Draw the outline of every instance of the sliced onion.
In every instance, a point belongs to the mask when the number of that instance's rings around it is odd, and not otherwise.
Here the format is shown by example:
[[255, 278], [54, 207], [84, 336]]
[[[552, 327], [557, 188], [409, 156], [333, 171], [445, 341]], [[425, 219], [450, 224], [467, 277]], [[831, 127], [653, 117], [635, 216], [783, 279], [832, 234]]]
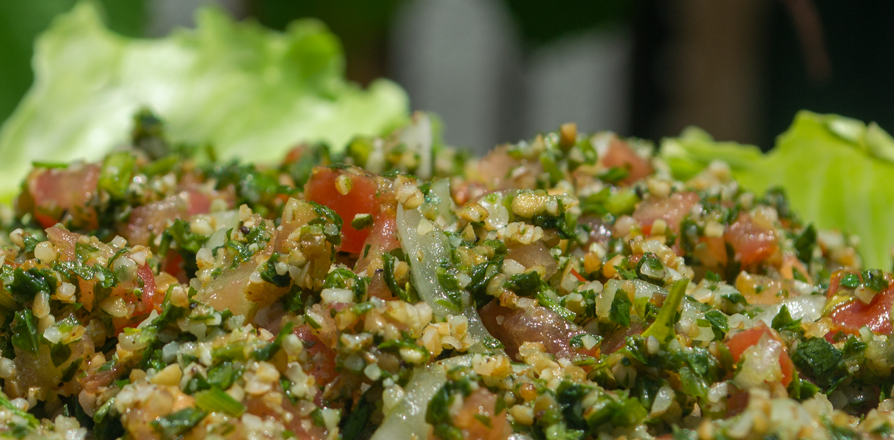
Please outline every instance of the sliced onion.
[[215, 229], [215, 231], [209, 238], [203, 246], [203, 247], [213, 251], [216, 248], [224, 245], [226, 241], [226, 234], [228, 230], [238, 227], [239, 223], [239, 219], [238, 210], [229, 210], [207, 215], [213, 219], [212, 223]]
[[[446, 291], [437, 279], [437, 269], [442, 261], [450, 261], [450, 250], [446, 235], [435, 226], [422, 235], [418, 234], [418, 227], [423, 217], [418, 210], [406, 210], [399, 203], [396, 218], [400, 241], [410, 265], [413, 284], [420, 296], [431, 308], [436, 318], [440, 320], [458, 313], [447, 305], [451, 303]], [[486, 347], [486, 342], [494, 340], [482, 323], [480, 317], [468, 298], [465, 294], [462, 313], [468, 320], [468, 333], [476, 342], [470, 350], [475, 352], [492, 351]]]
[[432, 174], [432, 125], [429, 116], [422, 112], [415, 112], [411, 122], [400, 134], [400, 141], [411, 151], [416, 151], [419, 155], [419, 163], [415, 173], [421, 180], [427, 180], [431, 178]]
[[595, 312], [598, 317], [605, 319], [609, 318], [610, 311], [612, 302], [617, 291], [621, 287], [621, 282], [615, 279], [611, 279], [607, 281], [601, 294], [596, 297]]
[[429, 402], [435, 394], [447, 381], [446, 372], [452, 368], [471, 365], [471, 354], [447, 359], [434, 363], [426, 367], [417, 368], [411, 376], [406, 389], [406, 396], [386, 417], [383, 422], [370, 439], [372, 440], [411, 439], [429, 431], [425, 418]]
[[762, 305], [763, 311], [755, 317], [768, 325], [772, 325], [772, 320], [780, 311], [782, 305], [786, 305], [792, 318], [796, 320], [800, 319], [813, 322], [821, 318], [826, 299], [825, 295], [802, 295], [784, 299], [779, 304], [769, 305]]

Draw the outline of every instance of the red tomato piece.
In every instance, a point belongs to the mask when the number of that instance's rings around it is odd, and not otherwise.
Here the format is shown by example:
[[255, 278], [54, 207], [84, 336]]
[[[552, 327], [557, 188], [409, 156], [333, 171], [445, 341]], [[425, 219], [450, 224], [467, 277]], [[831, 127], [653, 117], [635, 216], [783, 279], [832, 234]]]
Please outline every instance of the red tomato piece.
[[375, 213], [373, 225], [361, 249], [370, 248], [365, 253], [362, 258], [358, 260], [355, 266], [355, 272], [360, 272], [366, 269], [369, 264], [383, 254], [400, 247], [397, 231], [396, 220], [396, 202], [393, 198], [387, 195], [386, 200], [380, 202]]
[[760, 262], [772, 256], [778, 249], [778, 241], [773, 231], [765, 228], [755, 223], [749, 214], [742, 212], [734, 223], [731, 224], [724, 235], [725, 240], [730, 243], [735, 252], [735, 258], [740, 261], [743, 265], [748, 265]]
[[892, 334], [892, 325], [890, 317], [892, 305], [894, 301], [894, 289], [889, 287], [886, 291], [876, 294], [870, 303], [866, 304], [856, 299], [839, 306], [831, 313], [830, 317], [837, 325], [838, 329], [850, 334], [857, 334], [860, 328], [867, 325], [875, 334]]
[[338, 375], [336, 368], [336, 353], [319, 338], [314, 333], [312, 329], [309, 325], [305, 324], [295, 328], [293, 332], [302, 342], [304, 346], [304, 350], [308, 353], [309, 365], [304, 366], [305, 370], [309, 375], [314, 377], [317, 385], [324, 386], [334, 380]]
[[298, 145], [287, 152], [287, 153], [283, 160], [283, 164], [289, 164], [297, 162], [307, 153], [309, 149], [306, 145]]
[[184, 283], [188, 282], [185, 272], [181, 266], [183, 260], [181, 255], [175, 251], [169, 250], [164, 260], [162, 271], [174, 276]]
[[[378, 185], [374, 176], [356, 171], [358, 169], [338, 170], [326, 167], [315, 167], [305, 187], [305, 198], [330, 208], [340, 216], [343, 222], [342, 229], [342, 241], [340, 247], [341, 252], [358, 253], [362, 251], [365, 242], [370, 233], [369, 229], [357, 230], [350, 224], [357, 214], [374, 214], [376, 206], [376, 194]], [[346, 194], [342, 194], [336, 186], [337, 180], [340, 176], [345, 176], [350, 179], [349, 190]]]
[[631, 147], [625, 142], [619, 139], [613, 138], [606, 153], [601, 159], [603, 166], [610, 168], [616, 167], [628, 170], [628, 176], [622, 180], [622, 183], [629, 185], [649, 175], [654, 171], [648, 160], [644, 159], [637, 155]]
[[187, 193], [188, 204], [187, 211], [189, 216], [209, 213], [211, 210], [212, 197], [203, 192], [195, 190], [188, 190]]
[[487, 330], [505, 346], [506, 353], [515, 359], [520, 346], [525, 342], [538, 342], [544, 345], [545, 349], [559, 358], [567, 358], [572, 359], [578, 355], [597, 356], [598, 352], [596, 347], [589, 350], [582, 347], [573, 347], [570, 340], [576, 336], [585, 334], [585, 331], [575, 324], [570, 322], [551, 310], [544, 307], [535, 307], [528, 309], [511, 309], [500, 305], [498, 300], [493, 300], [479, 310], [482, 322]]
[[61, 220], [64, 213], [72, 216], [75, 225], [81, 227], [96, 227], [96, 212], [91, 208], [87, 207], [87, 203], [96, 191], [99, 178], [100, 168], [96, 163], [82, 166], [75, 166], [65, 169], [43, 169], [34, 171], [27, 180], [27, 191], [34, 203], [33, 212], [37, 221], [45, 228], [49, 228]]
[[695, 247], [693, 254], [707, 270], [710, 270], [716, 273], [722, 273], [728, 262], [728, 258], [726, 248], [726, 243], [722, 237], [699, 237], [699, 245]]
[[671, 195], [665, 198], [660, 198], [654, 197], [646, 199], [638, 204], [632, 216], [639, 222], [644, 233], [651, 234], [651, 229], [655, 220], [662, 219], [666, 222], [669, 228], [674, 232], [679, 232], [680, 223], [690, 210], [699, 200], [698, 194], [690, 192], [679, 192]]
[[137, 272], [137, 276], [141, 280], [143, 285], [141, 298], [141, 302], [145, 312], [149, 313], [153, 310], [160, 312], [162, 311], [162, 303], [164, 299], [164, 295], [158, 295], [156, 291], [156, 284], [154, 275], [148, 264], [147, 264], [140, 267]]
[[[185, 190], [177, 194], [158, 201], [134, 208], [131, 213], [128, 224], [119, 226], [119, 233], [126, 238], [133, 245], [147, 245], [156, 236], [162, 233], [167, 226], [176, 219], [187, 219], [193, 215], [209, 213], [213, 196], [196, 190]], [[213, 198], [220, 198], [220, 194], [215, 194]]]
[[861, 275], [857, 272], [853, 271], [841, 270], [837, 270], [831, 275], [829, 288], [827, 292], [827, 297], [830, 298], [834, 297], [837, 294], [840, 287], [840, 283], [843, 277], [850, 274], [856, 275], [858, 277], [862, 280]]
[[497, 396], [486, 388], [480, 388], [463, 399], [463, 406], [453, 417], [454, 426], [461, 429], [464, 440], [507, 440], [512, 433], [512, 428], [508, 421], [505, 409], [497, 410]]
[[758, 343], [763, 336], [765, 334], [783, 344], [783, 350], [780, 354], [779, 358], [779, 362], [783, 376], [781, 382], [785, 386], [792, 382], [793, 376], [794, 366], [787, 352], [787, 348], [776, 332], [765, 326], [761, 325], [757, 327], [739, 332], [732, 336], [726, 343], [727, 347], [735, 362], [738, 362], [745, 350]]

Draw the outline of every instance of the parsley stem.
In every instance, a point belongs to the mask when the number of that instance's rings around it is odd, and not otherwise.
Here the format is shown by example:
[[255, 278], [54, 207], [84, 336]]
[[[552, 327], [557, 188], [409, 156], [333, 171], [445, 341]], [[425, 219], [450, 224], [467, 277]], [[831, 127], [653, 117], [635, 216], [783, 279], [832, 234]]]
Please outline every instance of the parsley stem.
[[653, 335], [660, 342], [665, 342], [674, 335], [673, 327], [677, 311], [685, 295], [689, 280], [684, 278], [677, 281], [673, 284], [657, 317], [653, 324], [642, 334], [643, 338], [647, 338]]

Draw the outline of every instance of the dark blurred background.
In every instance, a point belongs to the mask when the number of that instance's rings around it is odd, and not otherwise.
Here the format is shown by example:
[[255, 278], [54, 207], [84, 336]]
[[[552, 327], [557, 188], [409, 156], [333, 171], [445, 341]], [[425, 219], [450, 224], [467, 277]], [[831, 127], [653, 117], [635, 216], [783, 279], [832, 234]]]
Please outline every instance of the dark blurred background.
[[[800, 109], [843, 114], [894, 129], [894, 56], [893, 2], [881, 0], [850, 2], [830, 0], [681, 0], [599, 1], [554, 0], [547, 2], [515, 0], [216, 0], [102, 0], [111, 28], [127, 36], [161, 37], [177, 26], [191, 26], [193, 11], [202, 4], [215, 3], [239, 18], [249, 18], [279, 30], [295, 18], [312, 17], [322, 20], [341, 38], [346, 53], [348, 78], [365, 85], [378, 76], [398, 81], [409, 93], [413, 108], [434, 111], [443, 118], [447, 142], [483, 150], [501, 141], [514, 141], [574, 120], [583, 130], [609, 130], [654, 140], [678, 134], [686, 125], [699, 125], [719, 139], [753, 143], [767, 149]], [[60, 13], [71, 8], [75, 0], [47, 0], [36, 2], [0, 2], [0, 120], [5, 120], [32, 82], [30, 63], [34, 38]]]

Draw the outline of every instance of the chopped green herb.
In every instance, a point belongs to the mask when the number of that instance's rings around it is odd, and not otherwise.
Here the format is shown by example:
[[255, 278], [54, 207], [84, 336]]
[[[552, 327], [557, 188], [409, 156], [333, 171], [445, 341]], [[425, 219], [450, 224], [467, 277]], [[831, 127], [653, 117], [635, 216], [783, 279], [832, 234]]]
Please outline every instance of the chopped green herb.
[[173, 440], [181, 438], [196, 426], [206, 415], [204, 411], [194, 408], [185, 408], [164, 417], [160, 417], [150, 423], [153, 428], [164, 440]]
[[779, 311], [772, 321], [772, 328], [778, 331], [788, 330], [789, 331], [796, 331], [800, 330], [801, 319], [794, 320], [791, 315], [787, 306], [783, 304]]
[[848, 288], [854, 289], [858, 287], [861, 283], [859, 275], [852, 273], [848, 273], [843, 275], [838, 285]]
[[394, 278], [394, 271], [396, 258], [390, 253], [382, 254], [384, 263], [383, 267], [384, 271], [384, 279], [387, 285], [394, 295], [403, 301], [414, 304], [419, 300], [414, 293], [400, 286]]
[[710, 325], [715, 334], [715, 339], [719, 340], [723, 339], [724, 335], [729, 332], [728, 316], [719, 311], [715, 310], [711, 310], [705, 313], [705, 319]]
[[810, 262], [812, 258], [814, 249], [816, 245], [817, 236], [817, 232], [813, 224], [809, 224], [795, 240], [794, 243], [798, 259], [806, 263]]
[[610, 308], [609, 319], [624, 328], [629, 327], [630, 323], [630, 312], [632, 304], [626, 292], [622, 289], [618, 289], [615, 294]]
[[37, 319], [30, 310], [26, 310], [20, 312], [16, 312], [14, 321], [12, 325], [12, 330], [13, 334], [11, 339], [14, 346], [26, 352], [36, 355], [40, 344], [40, 338], [37, 328]]
[[351, 227], [358, 231], [366, 229], [372, 226], [373, 222], [373, 217], [369, 214], [358, 214], [351, 220]]
[[54, 365], [58, 367], [64, 363], [71, 356], [72, 350], [68, 345], [58, 343], [51, 346], [51, 359]]
[[234, 417], [240, 417], [245, 411], [245, 406], [217, 387], [213, 387], [209, 390], [200, 392], [195, 395], [196, 399], [195, 403], [197, 407], [208, 412], [221, 412]]
[[114, 199], [125, 199], [133, 176], [134, 171], [135, 157], [130, 151], [122, 151], [107, 155], [103, 163], [97, 185], [98, 189], [104, 190]]
[[51, 271], [35, 268], [31, 268], [27, 270], [16, 268], [13, 273], [13, 282], [6, 286], [6, 289], [19, 304], [24, 304], [32, 300], [40, 292], [51, 294], [55, 292], [57, 282], [55, 277]]
[[281, 347], [282, 341], [287, 335], [291, 334], [294, 324], [291, 322], [287, 322], [282, 328], [278, 334], [271, 343], [262, 348], [255, 350], [253, 354], [254, 359], [261, 361], [266, 361], [271, 359]]
[[643, 332], [643, 339], [653, 335], [660, 342], [665, 342], [675, 335], [673, 326], [676, 322], [677, 311], [685, 295], [689, 280], [684, 278], [675, 282], [672, 286], [669, 293], [664, 302], [655, 321], [650, 327]]
[[291, 280], [289, 273], [279, 274], [276, 268], [276, 264], [279, 262], [280, 254], [274, 252], [264, 265], [264, 268], [260, 272], [261, 279], [278, 287], [286, 287], [290, 284]]
[[810, 338], [801, 342], [794, 351], [791, 359], [801, 372], [809, 376], [822, 388], [827, 391], [837, 385], [846, 376], [839, 371], [838, 364], [842, 357], [842, 353], [823, 338]]

